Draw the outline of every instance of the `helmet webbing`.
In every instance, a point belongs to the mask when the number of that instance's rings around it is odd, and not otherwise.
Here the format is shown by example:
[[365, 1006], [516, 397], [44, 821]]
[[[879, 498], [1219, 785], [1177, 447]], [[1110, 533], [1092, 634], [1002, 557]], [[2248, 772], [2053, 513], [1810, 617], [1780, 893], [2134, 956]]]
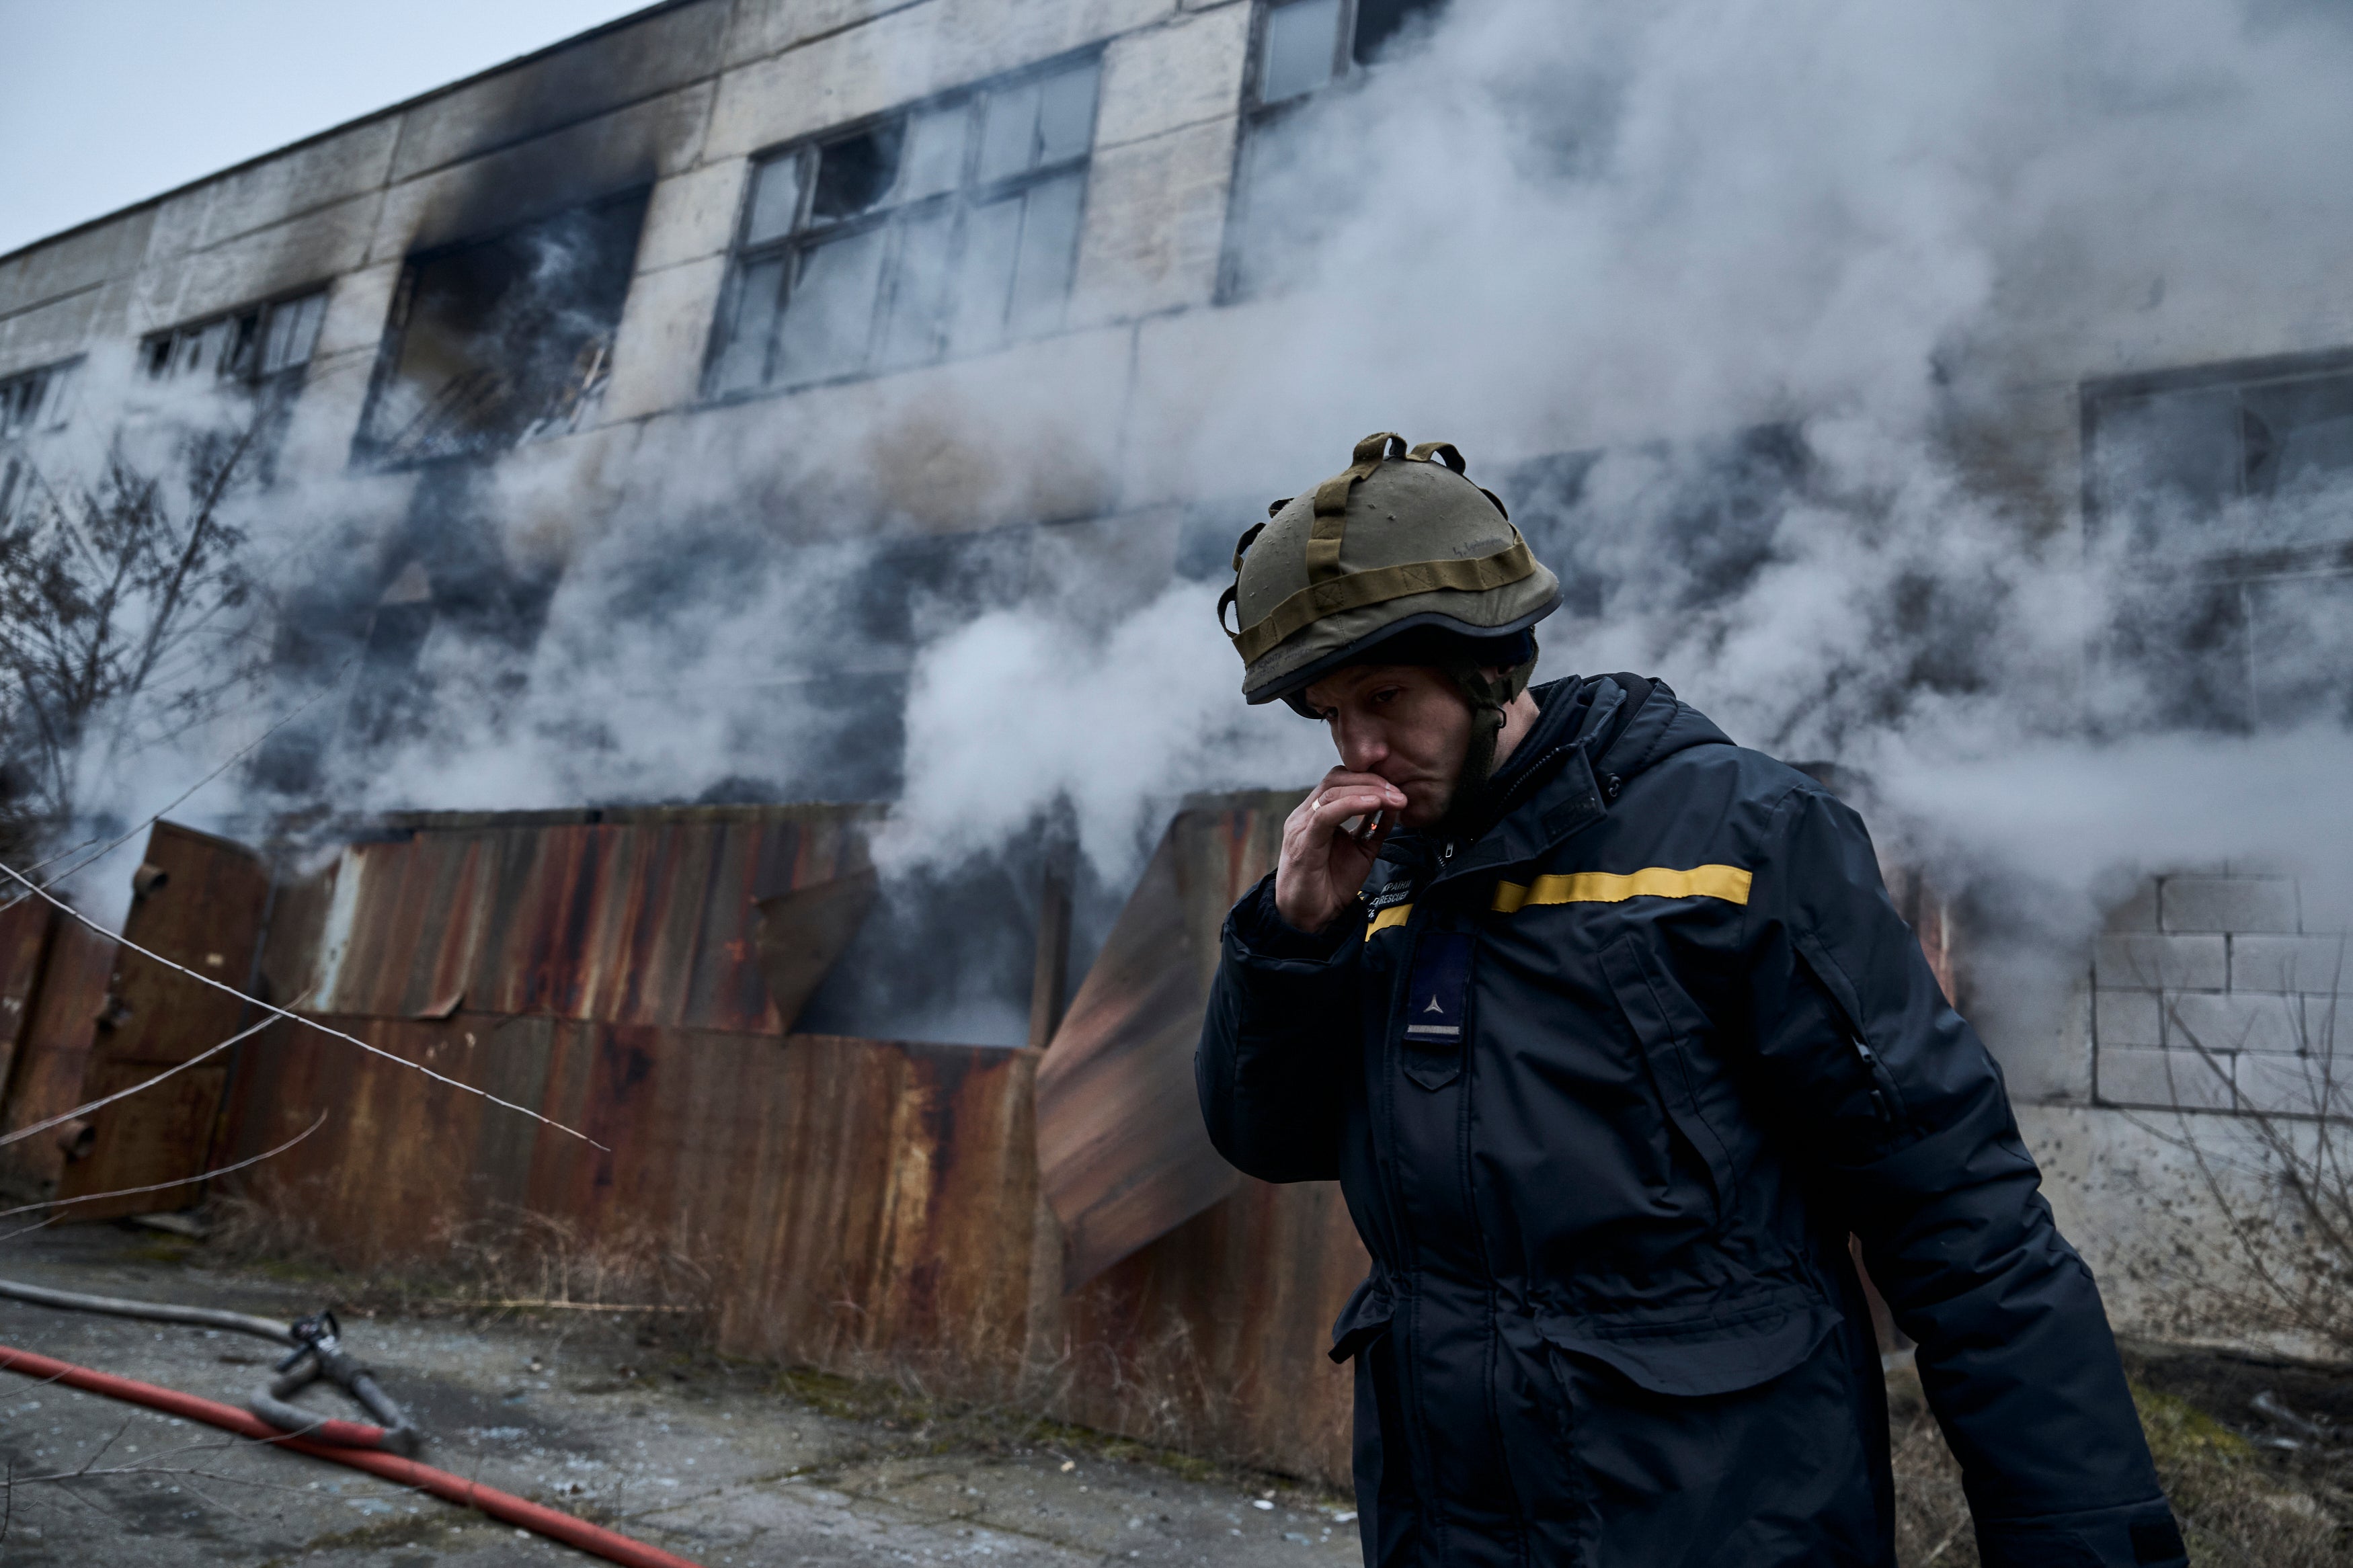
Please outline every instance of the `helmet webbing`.
[[[1524, 580], [1540, 570], [1499, 497], [1482, 486], [1476, 487], [1502, 517], [1512, 541], [1503, 549], [1484, 557], [1411, 562], [1348, 573], [1340, 563], [1353, 487], [1376, 473], [1384, 461], [1435, 462], [1467, 479], [1467, 464], [1456, 445], [1444, 440], [1409, 446], [1396, 432], [1377, 432], [1354, 445], [1350, 468], [1319, 484], [1313, 494], [1311, 529], [1303, 548], [1307, 584], [1268, 611], [1258, 622], [1227, 631], [1245, 663], [1258, 658], [1296, 633], [1325, 616], [1413, 595], [1448, 589], [1478, 594]], [[1220, 595], [1215, 613], [1223, 630], [1227, 605], [1237, 604], [1244, 556], [1266, 525], [1259, 522], [1239, 538], [1232, 563], [1237, 580]], [[1283, 498], [1268, 505], [1270, 520], [1298, 498]]]

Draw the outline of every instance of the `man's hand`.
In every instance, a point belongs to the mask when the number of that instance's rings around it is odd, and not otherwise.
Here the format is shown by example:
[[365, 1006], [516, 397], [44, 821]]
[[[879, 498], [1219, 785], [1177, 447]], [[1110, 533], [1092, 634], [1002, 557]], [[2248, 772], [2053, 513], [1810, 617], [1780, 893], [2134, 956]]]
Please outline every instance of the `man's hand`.
[[[1334, 767], [1286, 820], [1276, 875], [1275, 895], [1277, 912], [1292, 928], [1309, 932], [1322, 931], [1358, 893], [1407, 799], [1401, 789], [1377, 775]], [[1342, 825], [1353, 817], [1364, 819], [1354, 832], [1344, 830]]]

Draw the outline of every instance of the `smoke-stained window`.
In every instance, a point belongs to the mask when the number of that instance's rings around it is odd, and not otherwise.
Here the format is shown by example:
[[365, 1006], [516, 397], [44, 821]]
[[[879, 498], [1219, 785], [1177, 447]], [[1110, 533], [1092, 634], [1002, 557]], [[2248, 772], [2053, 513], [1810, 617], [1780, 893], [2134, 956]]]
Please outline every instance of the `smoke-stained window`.
[[1383, 53], [1411, 21], [1438, 12], [1445, 0], [1261, 0], [1257, 13], [1220, 284], [1220, 299], [1232, 300], [1286, 286], [1292, 281], [1284, 264], [1310, 253], [1339, 206], [1327, 167], [1314, 156], [1312, 105], [1320, 91], [1378, 64]]
[[64, 426], [69, 416], [71, 387], [80, 361], [77, 359], [34, 369], [0, 380], [0, 439], [11, 439]]
[[0, 526], [10, 521], [37, 486], [35, 463], [20, 447], [24, 438], [63, 428], [69, 416], [72, 388], [80, 362], [77, 359], [29, 370], [0, 380]]
[[714, 340], [710, 390], [721, 395], [896, 369], [979, 352], [1059, 328], [1070, 290], [1095, 121], [1099, 61], [1092, 55], [974, 89], [785, 149], [755, 165], [742, 222], [737, 267]]
[[2085, 517], [2094, 550], [2116, 552], [2126, 565], [2104, 650], [2118, 668], [2140, 671], [2174, 721], [2236, 730], [2331, 718], [2353, 722], [2353, 353], [2338, 353], [2184, 369], [2091, 383], [2083, 389]]
[[250, 306], [151, 335], [142, 342], [141, 363], [151, 380], [173, 380], [195, 376], [247, 384], [265, 383], [307, 364], [314, 350], [324, 311], [327, 291], [322, 288], [285, 299]]
[[[2345, 491], [2353, 476], [2353, 362], [2333, 355], [2115, 380], [2085, 387], [2084, 422], [2091, 510], [2103, 521], [2132, 522], [2152, 529], [2204, 531], [2223, 523], [2236, 502], [2303, 502]], [[2330, 509], [2323, 521], [2345, 516], [2340, 507]], [[2189, 539], [2212, 539], [2211, 532], [2192, 532]]]
[[492, 452], [579, 428], [594, 412], [608, 378], [613, 339], [625, 304], [648, 198], [638, 192], [411, 258], [396, 296], [391, 327], [359, 439], [359, 452], [378, 461], [401, 462]]

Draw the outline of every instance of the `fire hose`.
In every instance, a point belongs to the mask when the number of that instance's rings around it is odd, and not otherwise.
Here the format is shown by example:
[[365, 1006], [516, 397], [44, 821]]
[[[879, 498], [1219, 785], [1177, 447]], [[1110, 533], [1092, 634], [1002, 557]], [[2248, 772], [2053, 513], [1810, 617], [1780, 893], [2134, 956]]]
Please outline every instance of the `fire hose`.
[[[0, 1279], [0, 1296], [47, 1306], [244, 1332], [294, 1347], [273, 1378], [252, 1395], [249, 1411], [0, 1344], [0, 1369], [127, 1401], [385, 1478], [631, 1568], [699, 1568], [693, 1563], [565, 1513], [411, 1459], [419, 1434], [375, 1384], [369, 1370], [342, 1351], [333, 1314], [324, 1311], [285, 1326], [259, 1317], [207, 1309], [82, 1295]], [[384, 1423], [382, 1426], [319, 1417], [283, 1402], [309, 1382], [334, 1381]]]
[[[248, 1396], [248, 1409], [280, 1433], [343, 1447], [380, 1448], [413, 1457], [420, 1434], [375, 1381], [373, 1370], [343, 1350], [337, 1319], [327, 1310], [284, 1325], [268, 1319], [225, 1310], [79, 1294], [0, 1279], [0, 1295], [48, 1307], [245, 1332], [292, 1347], [274, 1369], [276, 1375]], [[377, 1426], [323, 1418], [284, 1402], [311, 1383], [323, 1380], [341, 1387], [381, 1423]]]

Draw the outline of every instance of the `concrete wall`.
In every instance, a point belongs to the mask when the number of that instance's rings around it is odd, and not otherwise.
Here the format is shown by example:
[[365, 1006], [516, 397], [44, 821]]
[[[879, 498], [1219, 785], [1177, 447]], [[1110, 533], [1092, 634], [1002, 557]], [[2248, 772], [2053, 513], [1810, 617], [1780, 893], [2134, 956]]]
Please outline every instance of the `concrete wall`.
[[2246, 1303], [2266, 1299], [2234, 1237], [2234, 1225], [2258, 1220], [2257, 1232], [2275, 1237], [2271, 1265], [2292, 1264], [2294, 1216], [2280, 1210], [2278, 1147], [2308, 1143], [2317, 1111], [2347, 1112], [2346, 1069], [2336, 1058], [2336, 1005], [2348, 943], [2344, 934], [2307, 930], [2298, 881], [2267, 868], [2220, 867], [2149, 878], [2112, 911], [2089, 956], [2083, 1003], [2052, 1053], [2090, 1066], [2088, 1079], [2052, 1098], [2019, 1105], [2021, 1129], [2043, 1170], [2045, 1189], [2063, 1230], [2090, 1261], [2118, 1326], [2139, 1333], [2266, 1338], [2293, 1352], [2325, 1350], [2254, 1321]]
[[[306, 287], [332, 284], [327, 319], [282, 471], [297, 481], [339, 475], [357, 429], [404, 260], [415, 251], [492, 233], [601, 195], [649, 184], [652, 197], [599, 421], [623, 425], [697, 410], [703, 363], [752, 157], [780, 143], [1079, 47], [1104, 50], [1099, 120], [1066, 342], [1016, 345], [1012, 380], [1057, 391], [1018, 411], [1025, 448], [1054, 450], [1057, 423], [1072, 422], [1060, 446], [1097, 452], [1115, 450], [1143, 318], [1208, 303], [1214, 289], [1248, 35], [1249, 5], [1154, 0], [924, 0], [911, 6], [806, 0], [691, 0], [643, 15], [231, 170], [0, 259], [0, 377]], [[768, 400], [729, 422], [762, 434], [810, 420], [866, 428], [878, 400], [900, 406], [945, 405], [958, 371], [950, 365]], [[1112, 513], [1123, 509], [1106, 475], [1054, 496], [1017, 493], [956, 526]], [[943, 498], [916, 496], [904, 510], [924, 521], [947, 509]], [[1011, 432], [971, 430], [961, 444], [981, 448]]]
[[[646, 443], [580, 435], [618, 489], [683, 443], [759, 450], [861, 431], [871, 467], [928, 443], [958, 458], [1016, 443], [1032, 473], [1075, 466], [1044, 487], [1007, 482], [976, 506], [963, 461], [889, 463], [902, 484], [876, 508], [923, 528], [964, 528], [1144, 514], [1185, 500], [1198, 479], [1142, 433], [1187, 427], [1275, 302], [1213, 310], [1250, 35], [1251, 0], [681, 0], [336, 130], [0, 258], [0, 377], [304, 286], [332, 283], [329, 315], [281, 470], [297, 482], [343, 475], [406, 257], [619, 191], [650, 185], [650, 206], [597, 424], [683, 426]], [[1031, 389], [994, 420], [957, 395], [975, 373], [948, 364], [768, 397], [723, 411], [702, 403], [702, 374], [753, 157], [786, 142], [1077, 48], [1103, 49], [1101, 103], [1068, 323], [1055, 340], [1011, 347], [989, 382]], [[2085, 378], [2353, 340], [2353, 322], [2325, 269], [2284, 272], [2267, 302], [2184, 257], [2150, 255], [2077, 268], [2023, 260], [1973, 354], [1981, 363], [1952, 419], [1956, 447], [1982, 478], [2041, 503], [2057, 528], [2072, 519], [2079, 459], [2076, 387]], [[949, 409], [965, 426], [934, 428]]]

